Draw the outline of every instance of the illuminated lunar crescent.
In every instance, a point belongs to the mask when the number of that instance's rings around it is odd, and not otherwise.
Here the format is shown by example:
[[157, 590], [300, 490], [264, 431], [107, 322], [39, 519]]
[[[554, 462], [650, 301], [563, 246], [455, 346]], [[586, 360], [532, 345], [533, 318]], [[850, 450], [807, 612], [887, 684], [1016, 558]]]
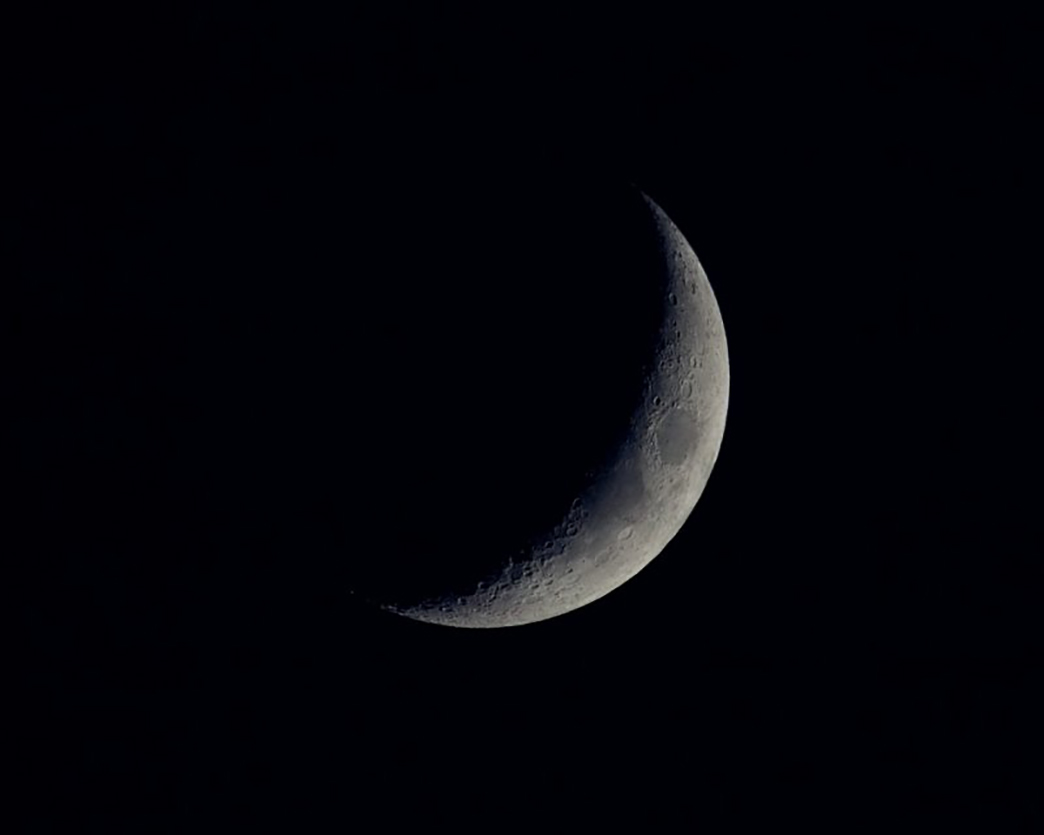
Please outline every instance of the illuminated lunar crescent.
[[552, 618], [597, 600], [620, 586], [652, 561], [680, 530], [702, 494], [718, 456], [723, 437], [729, 393], [729, 366], [723, 321], [708, 279], [692, 248], [659, 206], [642, 194], [663, 262], [640, 280], [656, 281], [661, 310], [651, 361], [646, 362], [641, 399], [631, 416], [621, 443], [607, 452], [550, 531], [533, 539], [526, 548], [503, 560], [496, 571], [476, 581], [471, 591], [436, 594], [415, 602], [382, 604], [382, 608], [421, 621], [457, 627], [484, 628], [521, 625]]

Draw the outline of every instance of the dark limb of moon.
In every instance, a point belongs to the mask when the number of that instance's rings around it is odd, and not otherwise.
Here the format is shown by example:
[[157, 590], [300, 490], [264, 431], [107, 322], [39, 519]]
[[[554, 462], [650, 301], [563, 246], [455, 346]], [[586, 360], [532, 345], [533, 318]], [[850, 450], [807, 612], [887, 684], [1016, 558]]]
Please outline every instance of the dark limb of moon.
[[[435, 362], [458, 369], [470, 352], [497, 345], [493, 372], [438, 376], [438, 383], [418, 401], [434, 406], [403, 420], [403, 444], [411, 433], [423, 435], [419, 465], [429, 471], [429, 490], [453, 484], [458, 463], [485, 458], [488, 469], [472, 488], [432, 502], [422, 494], [400, 507], [399, 529], [386, 544], [392, 553], [365, 558], [376, 570], [359, 574], [358, 593], [387, 610], [430, 623], [479, 628], [519, 625], [558, 616], [604, 596], [644, 568], [676, 535], [698, 501], [717, 458], [724, 431], [729, 387], [726, 341], [719, 309], [705, 274], [693, 250], [663, 211], [646, 196], [635, 193], [619, 203], [615, 230], [598, 229], [596, 221], [545, 225], [535, 232], [558, 243], [526, 247], [526, 237], [506, 256], [532, 275], [549, 272], [546, 264], [525, 262], [534, 248], [557, 260], [557, 275], [570, 274], [527, 310], [527, 295], [505, 293], [502, 285], [488, 297], [511, 308], [475, 311], [461, 351], [445, 348], [454, 335], [442, 332]], [[507, 248], [491, 220], [475, 234]], [[599, 269], [634, 273], [599, 285]], [[597, 418], [576, 403], [595, 402], [602, 411]], [[570, 328], [568, 318], [588, 317], [585, 325]], [[445, 305], [445, 285], [432, 292]], [[507, 321], [524, 323], [513, 331]]]
[[219, 630], [248, 611], [294, 619], [318, 597], [340, 603], [345, 588], [390, 611], [423, 621], [467, 627], [509, 626], [554, 617], [603, 596], [645, 566], [678, 531], [705, 486], [721, 442], [728, 395], [727, 349], [717, 306], [695, 255], [663, 213], [638, 192], [502, 173], [518, 166], [459, 164], [427, 159], [404, 174], [381, 169], [364, 183], [355, 163], [340, 170], [305, 154], [300, 164], [260, 165], [247, 158], [181, 170], [141, 204], [131, 201], [124, 220], [73, 205], [68, 222], [40, 224], [41, 276], [28, 302], [32, 442], [23, 451], [46, 548], [70, 573], [69, 600], [85, 600], [79, 578], [93, 578], [95, 593], [122, 606], [123, 578], [153, 585], [132, 595], [157, 613], [179, 612]]

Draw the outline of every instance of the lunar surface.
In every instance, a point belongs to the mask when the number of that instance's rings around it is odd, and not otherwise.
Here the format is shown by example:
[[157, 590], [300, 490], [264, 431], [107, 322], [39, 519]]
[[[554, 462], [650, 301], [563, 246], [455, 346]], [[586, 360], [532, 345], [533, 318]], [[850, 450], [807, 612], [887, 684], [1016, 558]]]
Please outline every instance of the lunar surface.
[[[716, 461], [723, 436], [729, 393], [729, 372], [725, 333], [716, 299], [695, 252], [660, 207], [643, 194], [634, 209], [641, 234], [648, 236], [650, 257], [633, 268], [644, 271], [630, 279], [653, 314], [644, 326], [651, 336], [642, 345], [635, 379], [602, 375], [635, 393], [611, 443], [589, 461], [580, 478], [566, 479], [547, 473], [547, 491], [554, 496], [541, 504], [543, 526], [508, 544], [490, 538], [498, 523], [493, 512], [481, 512], [485, 526], [481, 536], [451, 535], [431, 546], [432, 557], [415, 563], [418, 572], [428, 571], [429, 584], [398, 596], [359, 589], [355, 593], [386, 610], [424, 622], [467, 628], [507, 627], [542, 621], [581, 607], [611, 592], [651, 562], [677, 534], [701, 496]], [[455, 542], [492, 550], [489, 559], [453, 572]], [[439, 564], [447, 565], [447, 588], [438, 589]], [[401, 526], [410, 526], [411, 510], [403, 506]], [[526, 513], [526, 501], [515, 498], [515, 514]], [[407, 586], [410, 563], [400, 573]], [[545, 420], [553, 424], [556, 410], [551, 408]], [[590, 359], [592, 369], [598, 366], [597, 354]], [[509, 448], [510, 436], [500, 442]]]

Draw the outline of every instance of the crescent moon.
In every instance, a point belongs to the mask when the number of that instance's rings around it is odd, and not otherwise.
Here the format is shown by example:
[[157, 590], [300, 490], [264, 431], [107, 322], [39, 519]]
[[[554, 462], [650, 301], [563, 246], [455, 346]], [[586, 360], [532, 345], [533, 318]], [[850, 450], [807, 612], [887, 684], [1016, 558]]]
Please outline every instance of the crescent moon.
[[522, 625], [553, 618], [586, 605], [613, 591], [649, 564], [679, 532], [703, 492], [718, 457], [725, 426], [729, 392], [729, 365], [723, 321], [712, 288], [694, 251], [664, 211], [646, 195], [641, 194], [658, 238], [662, 267], [662, 309], [652, 362], [647, 363], [641, 401], [631, 416], [623, 442], [605, 456], [553, 529], [504, 562], [498, 572], [477, 583], [470, 593], [436, 596], [411, 605], [378, 604], [382, 609], [428, 623], [467, 628], [492, 628]]

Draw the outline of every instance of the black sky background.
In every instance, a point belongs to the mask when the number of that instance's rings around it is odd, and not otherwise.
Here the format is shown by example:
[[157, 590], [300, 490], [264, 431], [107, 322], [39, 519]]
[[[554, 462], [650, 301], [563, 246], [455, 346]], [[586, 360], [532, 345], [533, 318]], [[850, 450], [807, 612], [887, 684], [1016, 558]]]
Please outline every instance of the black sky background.
[[[41, 815], [113, 816], [150, 831], [232, 831], [245, 819], [314, 831], [346, 826], [374, 802], [388, 827], [413, 816], [497, 825], [546, 820], [552, 808], [655, 828], [730, 820], [854, 816], [898, 807], [921, 818], [1039, 814], [1019, 711], [1039, 646], [1041, 567], [1027, 523], [1035, 509], [1035, 261], [1028, 246], [1039, 228], [1040, 29], [1020, 20], [623, 15], [543, 21], [442, 12], [294, 16], [213, 6], [208, 13], [113, 21], [52, 19], [14, 74], [25, 110], [16, 220], [19, 458], [14, 561], [30, 578], [16, 605], [33, 672], [26, 679], [51, 717], [31, 743], [30, 773], [48, 785], [91, 787], [44, 803]], [[398, 253], [400, 232], [438, 228], [465, 206], [447, 184], [456, 176], [483, 184], [539, 178], [634, 181], [667, 211], [702, 259], [720, 304], [729, 341], [732, 387], [724, 445], [705, 494], [682, 532], [646, 570], [607, 598], [550, 622], [494, 632], [440, 629], [370, 612], [345, 595], [333, 529], [301, 524], [317, 515], [352, 531], [351, 555], [380, 550], [365, 496], [355, 506], [314, 500], [364, 468], [371, 429], [411, 424], [361, 408], [354, 426], [323, 424], [302, 447], [269, 449], [263, 467], [239, 421], [259, 401], [353, 405], [389, 362], [378, 313], [419, 280], [396, 280], [393, 257], [351, 302], [351, 394], [313, 394], [318, 371], [234, 379], [219, 369], [280, 356], [293, 337], [336, 327], [339, 296], [317, 281], [323, 310], [278, 288], [278, 270], [324, 269], [327, 260], [294, 261], [296, 242], [356, 237]], [[121, 405], [128, 386], [147, 404], [136, 414], [189, 416], [214, 453], [208, 477]], [[244, 257], [258, 218], [288, 195], [303, 201], [288, 245], [268, 259]], [[407, 468], [381, 487], [403, 525], [423, 496]], [[191, 519], [149, 501], [173, 466]], [[431, 181], [429, 215], [393, 217], [417, 183]], [[188, 360], [164, 352], [184, 321], [204, 335]], [[275, 309], [294, 324], [283, 331], [250, 318]], [[197, 252], [215, 253], [207, 270], [183, 280]], [[454, 326], [489, 313], [463, 301]], [[210, 373], [168, 385], [171, 368]], [[296, 411], [271, 411], [292, 434]], [[321, 466], [308, 453], [337, 449]], [[477, 433], [495, 446], [495, 426]]]

